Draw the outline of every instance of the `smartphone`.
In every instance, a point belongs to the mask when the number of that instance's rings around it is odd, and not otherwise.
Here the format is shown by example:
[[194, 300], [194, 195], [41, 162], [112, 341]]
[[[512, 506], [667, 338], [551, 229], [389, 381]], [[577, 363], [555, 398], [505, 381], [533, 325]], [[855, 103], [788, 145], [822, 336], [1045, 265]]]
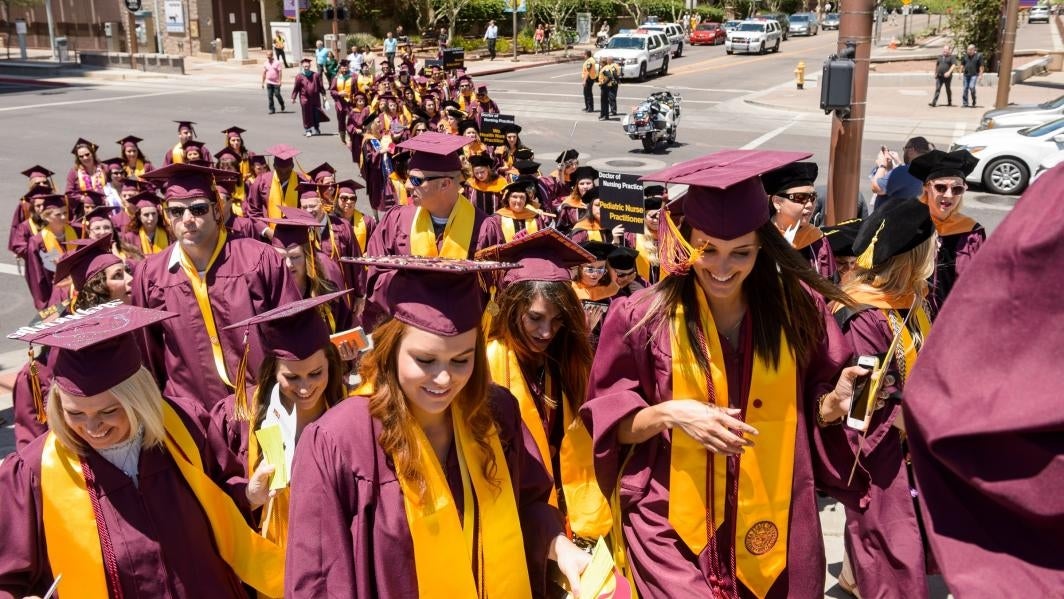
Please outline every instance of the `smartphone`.
[[355, 348], [360, 352], [368, 351], [372, 346], [371, 340], [361, 327], [355, 327], [355, 328], [340, 332], [330, 335], [330, 340], [336, 347], [345, 342], [352, 342]]
[[861, 431], [866, 431], [872, 411], [872, 400], [871, 393], [873, 385], [871, 383], [873, 373], [878, 369], [880, 362], [878, 356], [859, 356], [857, 365], [868, 370], [867, 374], [861, 375], [854, 380], [852, 397], [846, 423], [848, 427]]

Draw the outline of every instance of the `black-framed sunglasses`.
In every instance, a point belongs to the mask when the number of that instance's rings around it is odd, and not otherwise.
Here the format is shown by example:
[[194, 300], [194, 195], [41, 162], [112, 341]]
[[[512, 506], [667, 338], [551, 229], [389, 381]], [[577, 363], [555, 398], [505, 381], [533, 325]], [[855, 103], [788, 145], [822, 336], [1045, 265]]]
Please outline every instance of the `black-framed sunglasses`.
[[179, 219], [183, 217], [186, 210], [191, 213], [194, 217], [199, 217], [207, 215], [210, 211], [212, 205], [208, 203], [200, 203], [187, 206], [167, 206], [166, 211], [171, 219]]
[[426, 183], [433, 180], [449, 178], [451, 177], [447, 176], [436, 176], [424, 177], [410, 176], [409, 181], [412, 187], [420, 187]]
[[814, 203], [817, 199], [819, 195], [815, 192], [796, 192], [794, 193], [780, 193], [776, 195], [787, 200], [801, 204]]
[[953, 196], [958, 196], [963, 194], [966, 190], [966, 186], [962, 184], [952, 185], [941, 183], [935, 183], [932, 187], [937, 194], [944, 194], [948, 191], [951, 191]]

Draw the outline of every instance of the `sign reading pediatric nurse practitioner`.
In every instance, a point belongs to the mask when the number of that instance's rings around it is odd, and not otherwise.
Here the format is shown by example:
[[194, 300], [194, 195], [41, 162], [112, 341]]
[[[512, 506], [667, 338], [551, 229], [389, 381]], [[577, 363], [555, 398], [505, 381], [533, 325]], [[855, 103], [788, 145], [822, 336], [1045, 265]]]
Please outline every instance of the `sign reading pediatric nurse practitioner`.
[[623, 226], [624, 232], [639, 234], [644, 232], [644, 215], [645, 215], [643, 186], [638, 175], [604, 172], [599, 171], [599, 201], [601, 222], [604, 230], [610, 231], [619, 224]]

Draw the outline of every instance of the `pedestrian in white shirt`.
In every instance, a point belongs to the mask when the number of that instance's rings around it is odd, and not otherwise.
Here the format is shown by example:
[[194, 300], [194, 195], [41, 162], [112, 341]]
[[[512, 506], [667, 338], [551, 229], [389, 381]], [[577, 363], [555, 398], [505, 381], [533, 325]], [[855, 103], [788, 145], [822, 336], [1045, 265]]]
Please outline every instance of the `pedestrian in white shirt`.
[[489, 52], [490, 60], [494, 60], [496, 57], [496, 44], [498, 36], [498, 28], [494, 20], [490, 20], [486, 29], [484, 37], [486, 41], [488, 52]]

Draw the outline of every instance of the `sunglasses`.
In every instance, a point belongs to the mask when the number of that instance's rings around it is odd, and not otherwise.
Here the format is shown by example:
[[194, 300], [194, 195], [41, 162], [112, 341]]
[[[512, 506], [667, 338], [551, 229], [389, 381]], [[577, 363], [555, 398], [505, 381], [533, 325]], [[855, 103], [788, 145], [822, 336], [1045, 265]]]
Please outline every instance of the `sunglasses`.
[[802, 204], [812, 203], [816, 201], [818, 197], [817, 192], [798, 192], [794, 193], [784, 193], [776, 194], [778, 196], [797, 203]]
[[440, 176], [422, 177], [410, 176], [408, 179], [412, 187], [420, 187], [426, 183], [433, 180], [449, 178], [448, 176]]
[[951, 191], [951, 195], [956, 196], [962, 195], [966, 190], [966, 185], [952, 185], [940, 183], [935, 183], [932, 187], [937, 194], [944, 194], [948, 191]]
[[171, 219], [179, 219], [183, 217], [186, 211], [190, 212], [195, 217], [200, 217], [204, 216], [210, 212], [211, 206], [209, 203], [201, 203], [188, 206], [167, 206], [166, 212]]

